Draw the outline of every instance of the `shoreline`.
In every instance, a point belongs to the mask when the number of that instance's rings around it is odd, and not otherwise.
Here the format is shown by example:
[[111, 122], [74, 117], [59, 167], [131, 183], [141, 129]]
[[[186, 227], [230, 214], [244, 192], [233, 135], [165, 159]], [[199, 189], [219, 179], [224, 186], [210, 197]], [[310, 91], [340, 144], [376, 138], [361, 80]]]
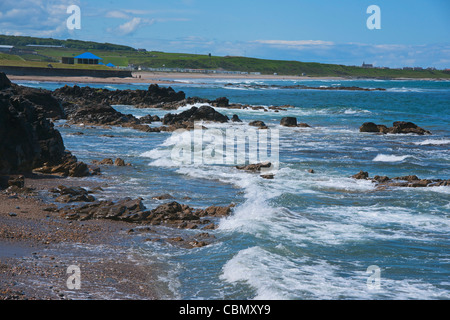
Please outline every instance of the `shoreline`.
[[[148, 300], [158, 300], [165, 288], [157, 288], [158, 271], [132, 250], [130, 245], [133, 240], [131, 231], [136, 225], [125, 222], [106, 220], [70, 221], [50, 210], [54, 205], [38, 196], [29, 194], [8, 193], [3, 189], [0, 193], [0, 300], [52, 300], [107, 299], [120, 300], [125, 299]], [[92, 187], [101, 185], [83, 178], [77, 179], [35, 175], [25, 179], [25, 188], [32, 188], [37, 192], [61, 185], [69, 186]], [[68, 277], [67, 268], [72, 265], [80, 266], [81, 278], [81, 290], [70, 290], [67, 286]]]
[[[246, 75], [212, 74], [208, 74], [156, 72], [133, 72], [133, 78], [110, 78], [84, 77], [79, 77], [41, 76], [23, 76], [7, 75], [11, 81], [27, 81], [50, 82], [73, 83], [111, 84], [177, 84], [182, 83], [176, 80], [209, 80], [213, 79], [220, 80], [241, 80], [245, 79], [250, 80], [296, 80], [300, 81], [308, 80], [312, 81], [331, 80], [381, 80], [376, 78], [335, 77], [321, 77], [299, 76], [269, 75]], [[450, 81], [447, 79], [421, 78], [393, 78], [385, 80], [394, 81]]]

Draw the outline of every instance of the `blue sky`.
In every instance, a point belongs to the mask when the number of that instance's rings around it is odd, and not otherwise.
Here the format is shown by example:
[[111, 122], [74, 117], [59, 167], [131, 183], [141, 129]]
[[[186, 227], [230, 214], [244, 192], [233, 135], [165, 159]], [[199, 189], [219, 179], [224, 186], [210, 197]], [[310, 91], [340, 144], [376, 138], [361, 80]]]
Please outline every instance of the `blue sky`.
[[[226, 1], [208, 0], [154, 0], [150, 1], [136, 0], [0, 0], [0, 33], [5, 34], [50, 37], [61, 39], [67, 38], [124, 44], [139, 48], [169, 52], [210, 53], [214, 55], [238, 55], [262, 58], [359, 65], [363, 62], [392, 67], [411, 66], [450, 68], [450, 0], [320, 0], [230, 0]], [[66, 26], [67, 15], [66, 10], [71, 3], [81, 7], [81, 30], [68, 30]], [[381, 10], [381, 30], [369, 30], [365, 24], [370, 15], [366, 11], [370, 5], [378, 5]]]

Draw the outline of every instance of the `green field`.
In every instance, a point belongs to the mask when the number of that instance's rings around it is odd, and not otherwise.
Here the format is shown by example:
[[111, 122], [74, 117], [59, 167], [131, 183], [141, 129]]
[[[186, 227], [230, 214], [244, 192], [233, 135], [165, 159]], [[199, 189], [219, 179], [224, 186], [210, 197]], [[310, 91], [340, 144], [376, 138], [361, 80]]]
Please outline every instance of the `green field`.
[[[12, 54], [0, 54], [0, 65], [16, 66], [32, 66], [46, 67], [49, 63], [55, 68], [108, 69], [103, 66], [69, 65], [59, 63], [62, 57], [74, 57], [88, 51], [102, 58], [104, 64], [111, 63], [119, 67], [126, 67], [130, 64], [137, 66], [156, 68], [174, 68], [220, 70], [250, 72], [258, 72], [262, 74], [299, 75], [305, 74], [312, 77], [322, 77], [326, 76], [337, 77], [392, 78], [450, 78], [450, 71], [436, 70], [409, 70], [366, 68], [350, 66], [292, 61], [260, 59], [244, 57], [214, 56], [183, 53], [167, 53], [155, 51], [149, 52], [140, 52], [130, 47], [111, 44], [105, 44], [72, 40], [60, 40], [0, 35], [0, 45], [15, 45], [17, 50]], [[52, 45], [62, 45], [64, 48], [34, 47], [30, 48], [25, 44]], [[30, 53], [31, 49], [36, 53]]]

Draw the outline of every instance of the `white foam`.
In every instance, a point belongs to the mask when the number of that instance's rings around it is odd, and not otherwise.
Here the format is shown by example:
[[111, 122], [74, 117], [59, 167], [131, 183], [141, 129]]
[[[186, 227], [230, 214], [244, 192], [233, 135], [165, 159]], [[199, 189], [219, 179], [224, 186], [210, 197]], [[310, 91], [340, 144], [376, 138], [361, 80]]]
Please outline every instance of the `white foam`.
[[372, 160], [375, 162], [401, 162], [409, 158], [413, 156], [407, 155], [400, 156], [392, 155], [379, 154]]
[[450, 144], [450, 139], [427, 139], [427, 140], [416, 142], [413, 143], [416, 145], [426, 146], [429, 145], [445, 145]]
[[445, 298], [448, 294], [447, 290], [439, 289], [428, 283], [418, 280], [394, 280], [389, 278], [385, 270], [381, 265], [381, 281], [379, 289], [370, 289], [367, 285], [370, 274], [366, 273], [368, 266], [358, 264], [342, 267], [320, 259], [313, 260], [305, 256], [286, 254], [281, 255], [260, 247], [253, 247], [242, 250], [226, 263], [222, 270], [221, 279], [233, 284], [245, 282], [256, 290], [255, 300], [319, 299], [374, 299], [388, 297], [395, 299], [426, 299]]

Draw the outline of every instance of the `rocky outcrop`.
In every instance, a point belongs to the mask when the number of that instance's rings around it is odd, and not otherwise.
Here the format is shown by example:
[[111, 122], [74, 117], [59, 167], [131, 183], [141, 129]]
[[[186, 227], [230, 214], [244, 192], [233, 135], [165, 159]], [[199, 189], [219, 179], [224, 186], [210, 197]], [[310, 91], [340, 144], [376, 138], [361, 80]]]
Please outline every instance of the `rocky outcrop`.
[[[161, 205], [152, 210], [148, 210], [143, 203], [143, 199], [137, 199], [125, 198], [115, 201], [108, 200], [100, 201], [96, 201], [79, 206], [64, 208], [58, 210], [66, 219], [73, 220], [94, 220], [105, 219], [151, 225], [162, 225], [180, 229], [197, 229], [206, 227], [211, 228], [211, 221], [207, 218], [219, 218], [227, 216], [231, 214], [232, 205], [226, 207], [216, 206], [212, 206], [205, 209], [194, 209], [188, 206], [174, 201], [167, 203]], [[80, 192], [84, 194], [81, 190], [75, 190]]]
[[170, 114], [165, 115], [162, 121], [163, 125], [172, 125], [185, 122], [193, 123], [196, 121], [209, 121], [223, 123], [230, 121], [228, 117], [218, 112], [213, 108], [209, 106], [205, 105], [198, 108], [194, 107], [179, 114]]
[[55, 199], [56, 202], [64, 203], [81, 202], [94, 202], [95, 198], [91, 195], [89, 193], [86, 189], [79, 187], [73, 187], [59, 186], [50, 190], [50, 192], [58, 196]]
[[76, 157], [69, 152], [67, 152], [61, 159], [59, 164], [54, 164], [50, 162], [44, 163], [41, 167], [35, 168], [32, 171], [35, 173], [48, 174], [55, 175], [63, 177], [84, 177], [92, 175], [96, 175], [100, 174], [100, 170], [97, 168], [91, 168], [83, 162], [79, 162]]
[[422, 128], [411, 122], [398, 121], [400, 122], [394, 122], [392, 127], [388, 128], [387, 126], [383, 125], [378, 125], [372, 122], [368, 122], [363, 124], [360, 128], [360, 132], [380, 133], [383, 134], [415, 134], [420, 135], [431, 134], [431, 132]]
[[110, 158], [106, 158], [100, 161], [98, 160], [94, 160], [91, 162], [95, 165], [107, 165], [112, 166], [112, 165], [120, 167], [127, 166], [131, 166], [131, 164], [130, 163], [126, 163], [123, 159], [119, 158], [117, 158], [114, 160]]
[[64, 165], [70, 160], [70, 167], [67, 171], [67, 175], [73, 175], [79, 176], [90, 173], [86, 165], [77, 161], [65, 148], [61, 135], [54, 127], [53, 123], [48, 120], [46, 114], [43, 109], [21, 95], [17, 87], [6, 80], [6, 76], [0, 73], [0, 82], [3, 88], [0, 92], [0, 174], [19, 173], [26, 173], [30, 172], [34, 169], [42, 167], [52, 167]]
[[1, 72], [0, 73], [0, 90], [3, 90], [11, 87], [12, 84], [8, 77], [7, 77], [5, 73]]
[[184, 92], [177, 92], [172, 88], [159, 87], [158, 85], [153, 84], [149, 86], [148, 90], [115, 90], [99, 89], [88, 87], [80, 87], [76, 85], [72, 87], [68, 86], [67, 85], [54, 91], [52, 95], [63, 101], [68, 101], [77, 103], [82, 105], [88, 102], [92, 104], [121, 105], [133, 105], [139, 107], [153, 107], [159, 104], [170, 103], [182, 101], [186, 98]]
[[206, 121], [224, 123], [229, 121], [228, 117], [218, 112], [213, 108], [209, 106], [205, 105], [198, 108], [194, 107], [179, 114], [166, 114], [162, 120], [163, 126], [156, 129], [163, 131], [174, 131], [178, 129], [185, 129], [190, 130], [194, 129], [195, 122], [200, 121]]
[[405, 176], [390, 178], [386, 176], [376, 176], [372, 178], [369, 177], [369, 173], [361, 171], [361, 172], [351, 177], [355, 179], [365, 180], [369, 180], [376, 184], [377, 188], [382, 189], [389, 187], [427, 187], [446, 186], [450, 186], [450, 179], [421, 179], [415, 175]]

